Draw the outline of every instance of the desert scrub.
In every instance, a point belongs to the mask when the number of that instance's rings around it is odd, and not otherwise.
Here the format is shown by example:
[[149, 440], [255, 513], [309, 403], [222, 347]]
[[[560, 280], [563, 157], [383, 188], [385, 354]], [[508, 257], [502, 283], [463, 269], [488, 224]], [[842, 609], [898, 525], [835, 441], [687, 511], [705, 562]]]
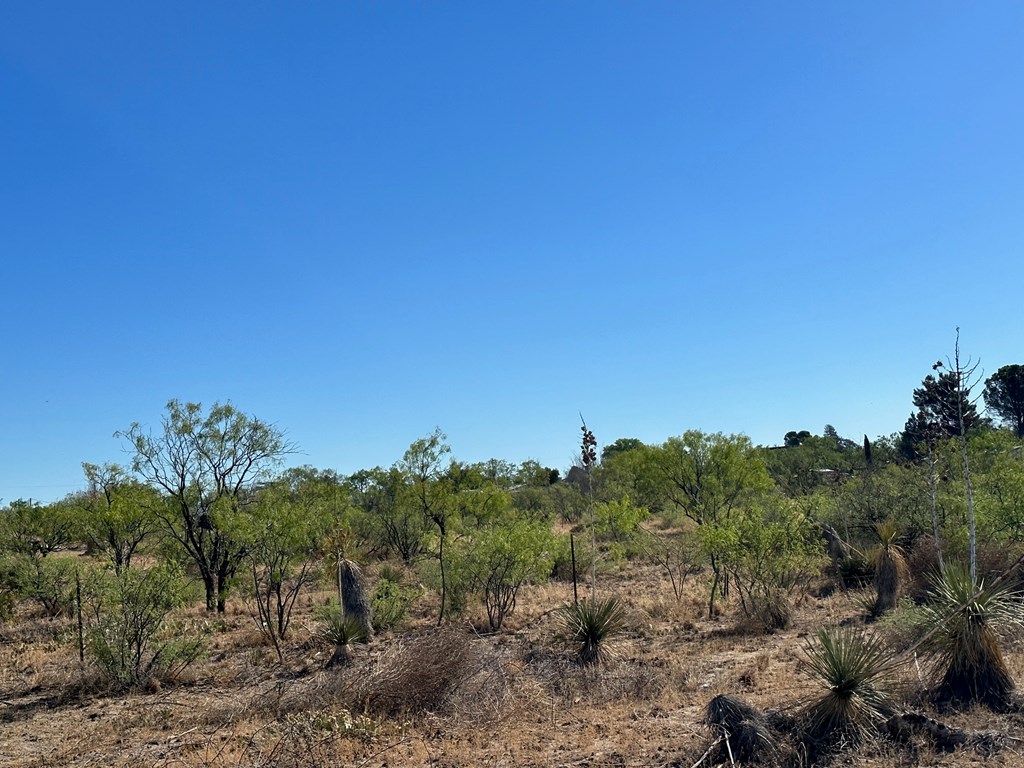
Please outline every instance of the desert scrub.
[[96, 623], [89, 631], [88, 646], [95, 661], [113, 683], [126, 687], [140, 686], [154, 679], [174, 676], [198, 658], [203, 651], [203, 639], [190, 632], [175, 632], [169, 621], [171, 612], [185, 603], [191, 592], [180, 571], [170, 566], [159, 566], [146, 570], [130, 568], [111, 578], [98, 610]]
[[455, 580], [465, 584], [470, 591], [479, 597], [485, 608], [489, 627], [493, 631], [499, 630], [506, 619], [515, 609], [519, 592], [524, 583], [544, 581], [553, 568], [555, 542], [553, 535], [545, 524], [521, 520], [505, 520], [478, 531], [474, 536], [463, 539], [452, 562], [452, 571], [460, 576]]
[[[875, 625], [876, 632], [894, 652], [901, 652], [909, 649], [924, 636], [928, 629], [928, 624], [925, 618], [925, 608], [916, 604], [910, 597], [903, 597], [898, 599], [894, 608], [880, 617]], [[864, 601], [868, 604], [874, 604], [869, 601]]]
[[1021, 632], [1024, 627], [1021, 596], [1007, 586], [988, 585], [972, 577], [962, 565], [947, 563], [940, 577], [935, 581], [929, 594], [930, 599], [921, 612], [922, 627], [926, 632], [920, 651], [932, 664], [935, 700], [944, 704], [961, 704], [982, 703], [997, 711], [1007, 709], [1014, 684], [1002, 653], [1001, 633]]
[[616, 638], [623, 634], [626, 628], [626, 612], [617, 598], [612, 597], [602, 601], [583, 601], [566, 605], [561, 609], [562, 637], [570, 645], [579, 664], [583, 666], [598, 665], [608, 660], [613, 656], [611, 645]]
[[386, 577], [383, 570], [380, 574], [371, 599], [373, 629], [378, 633], [384, 632], [397, 626], [404, 620], [409, 607], [421, 594], [419, 589], [403, 585], [400, 580], [400, 574], [389, 572], [390, 577]]

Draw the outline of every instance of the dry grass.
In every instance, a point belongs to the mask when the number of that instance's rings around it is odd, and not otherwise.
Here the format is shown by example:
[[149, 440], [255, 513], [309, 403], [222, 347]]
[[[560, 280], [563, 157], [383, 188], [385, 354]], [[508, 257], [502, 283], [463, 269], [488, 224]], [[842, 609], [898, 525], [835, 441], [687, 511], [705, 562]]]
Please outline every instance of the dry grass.
[[[790, 629], [770, 635], [737, 631], [740, 617], [731, 612], [710, 621], [703, 614], [703, 584], [695, 578], [677, 604], [668, 581], [655, 566], [640, 565], [601, 576], [598, 595], [620, 594], [627, 609], [627, 629], [620, 642], [618, 659], [601, 669], [581, 669], [554, 638], [558, 629], [557, 608], [571, 598], [571, 584], [557, 582], [524, 588], [517, 611], [501, 634], [475, 635], [471, 628], [473, 614], [439, 632], [431, 626], [437, 602], [428, 596], [409, 610], [410, 633], [388, 635], [356, 650], [351, 668], [323, 670], [332, 649], [315, 639], [315, 609], [333, 594], [329, 588], [304, 600], [281, 665], [241, 602], [232, 602], [224, 616], [209, 617], [198, 607], [186, 612], [192, 618], [211, 622], [210, 652], [185, 678], [156, 692], [113, 695], [90, 687], [80, 667], [68, 623], [20, 612], [16, 624], [0, 627], [0, 766], [46, 766], [219, 766], [340, 766], [570, 766], [691, 767], [713, 742], [703, 724], [707, 704], [718, 694], [737, 695], [760, 712], [789, 708], [814, 692], [813, 682], [798, 670], [802, 645], [821, 626], [857, 621], [858, 609], [843, 593], [805, 600], [795, 611]], [[944, 721], [967, 732], [989, 730], [1008, 735], [985, 766], [1024, 766], [1019, 750], [1023, 716], [1010, 712], [995, 715], [966, 711]], [[918, 765], [980, 765], [983, 757], [970, 746], [948, 755], [915, 734]], [[868, 744], [844, 760], [846, 765], [881, 766], [912, 763], [906, 747]], [[1003, 649], [1009, 671], [1018, 680], [1024, 673], [1024, 655], [1012, 644]]]

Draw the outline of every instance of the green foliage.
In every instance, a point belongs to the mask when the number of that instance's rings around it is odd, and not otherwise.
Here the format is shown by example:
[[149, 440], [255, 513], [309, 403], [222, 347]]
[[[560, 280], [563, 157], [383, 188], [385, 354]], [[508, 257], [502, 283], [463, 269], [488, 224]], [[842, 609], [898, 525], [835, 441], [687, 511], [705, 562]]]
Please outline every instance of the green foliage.
[[823, 547], [817, 528], [803, 513], [797, 504], [776, 494], [765, 494], [749, 501], [748, 506], [716, 524], [706, 524], [699, 529], [699, 537], [706, 552], [716, 558], [720, 566], [731, 576], [745, 614], [761, 621], [769, 630], [788, 626], [790, 595], [806, 585], [809, 578], [819, 573], [825, 562]]
[[485, 607], [490, 628], [495, 631], [500, 629], [506, 617], [514, 611], [519, 590], [524, 583], [543, 580], [552, 572], [555, 545], [554, 538], [547, 525], [523, 520], [512, 520], [490, 526], [461, 541], [457, 556], [452, 560], [453, 572], [458, 572], [462, 582], [479, 595]]
[[558, 483], [550, 487], [550, 500], [558, 518], [567, 523], [576, 523], [582, 519], [588, 507], [588, 501], [576, 485], [567, 483]]
[[348, 665], [351, 661], [351, 655], [350, 646], [354, 643], [369, 643], [369, 635], [367, 631], [367, 626], [358, 616], [346, 614], [341, 606], [336, 603], [331, 603], [318, 611], [320, 637], [334, 646], [334, 651], [326, 666], [331, 667]]
[[1005, 426], [1012, 430], [1017, 439], [1024, 437], [1024, 365], [1004, 365], [985, 381], [984, 398], [988, 410], [999, 416]]
[[907, 578], [907, 566], [904, 552], [898, 543], [899, 528], [892, 520], [877, 523], [876, 528], [879, 543], [871, 553], [870, 559], [874, 572], [874, 580], [876, 591], [876, 600], [872, 608], [872, 615], [877, 617], [894, 608], [900, 591]]
[[749, 439], [742, 435], [706, 434], [692, 429], [680, 437], [671, 438], [659, 447], [626, 452], [623, 456], [637, 456], [640, 461], [636, 476], [641, 478], [649, 496], [656, 494], [661, 498], [651, 509], [660, 509], [663, 516], [671, 520], [681, 515], [699, 526], [711, 526], [704, 534], [705, 549], [711, 564], [713, 574], [709, 602], [709, 613], [713, 608], [714, 600], [725, 579], [724, 564], [720, 557], [720, 549], [731, 551], [736, 534], [725, 523], [752, 498], [771, 489], [773, 484], [761, 452], [754, 448]]
[[636, 438], [620, 438], [607, 445], [601, 450], [601, 461], [604, 462], [616, 456], [634, 450], [641, 449], [646, 446], [642, 441]]
[[398, 579], [386, 578], [382, 575], [378, 579], [371, 599], [373, 627], [376, 632], [383, 632], [398, 626], [404, 619], [409, 607], [421, 594], [417, 588], [404, 586]]
[[969, 447], [979, 540], [1004, 544], [1018, 544], [1024, 542], [1024, 461], [1019, 440], [1007, 431], [993, 431], [973, 437]]
[[368, 642], [369, 638], [362, 623], [357, 617], [346, 614], [338, 603], [333, 602], [318, 610], [319, 632], [322, 638], [332, 644], [338, 646]]
[[17, 499], [0, 510], [0, 539], [8, 550], [35, 557], [43, 557], [64, 547], [72, 542], [75, 532], [75, 517], [73, 507], [65, 502], [58, 502], [48, 505], [42, 505], [32, 500]]
[[69, 615], [73, 612], [75, 575], [79, 565], [78, 559], [69, 557], [34, 557], [22, 554], [13, 557], [14, 582], [18, 585], [21, 597], [38, 602], [50, 616]]
[[207, 609], [223, 612], [229, 584], [245, 558], [244, 519], [257, 488], [271, 477], [273, 471], [292, 447], [277, 428], [239, 411], [229, 404], [215, 403], [205, 415], [201, 404], [170, 400], [158, 435], [136, 423], [117, 435], [127, 440], [134, 451], [132, 469], [168, 497], [168, 506], [159, 515], [166, 530], [198, 568], [205, 588]]
[[834, 485], [839, 478], [848, 477], [864, 467], [864, 452], [850, 448], [849, 441], [837, 437], [812, 435], [803, 430], [799, 433], [788, 432], [784, 447], [767, 449], [763, 453], [768, 469], [777, 486], [787, 494], [794, 497], [813, 493], [818, 489]]
[[18, 557], [0, 554], [0, 622], [6, 622], [13, 618], [18, 599], [22, 593], [23, 585], [21, 580], [22, 576], [18, 566]]
[[[867, 473], [862, 473], [846, 479], [834, 489], [832, 507], [822, 509], [822, 521], [830, 523], [837, 531], [848, 532], [853, 544], [860, 549], [867, 550], [877, 542], [876, 525], [887, 520], [899, 520], [903, 535], [910, 539], [932, 532], [928, 466], [891, 464]], [[950, 504], [944, 498], [940, 503], [940, 512], [944, 517]]]
[[97, 465], [83, 462], [82, 466], [88, 483], [88, 491], [70, 496], [68, 500], [77, 510], [80, 532], [90, 551], [105, 553], [118, 573], [124, 568], [130, 567], [132, 558], [143, 541], [159, 528], [159, 518], [157, 514], [165, 503], [156, 490], [129, 477], [124, 469], [114, 464]]
[[891, 699], [890, 688], [894, 669], [891, 653], [879, 638], [867, 637], [850, 628], [822, 628], [814, 641], [805, 647], [804, 668], [827, 692], [810, 704], [804, 713], [808, 735], [815, 740], [830, 740], [838, 739], [857, 740], [876, 729], [891, 715]]
[[919, 641], [930, 628], [924, 614], [925, 608], [916, 604], [913, 599], [906, 597], [898, 598], [896, 607], [879, 618], [876, 624], [874, 625], [879, 637], [883, 638], [890, 649], [897, 653], [902, 653]]
[[387, 470], [379, 468], [361, 471], [349, 477], [346, 484], [352, 495], [353, 502], [363, 513], [368, 539], [372, 549], [389, 553], [401, 558], [407, 564], [412, 562], [424, 551], [429, 523], [418, 508], [408, 502], [409, 491], [405, 476], [397, 467]]
[[249, 564], [251, 592], [256, 608], [257, 626], [270, 639], [281, 658], [280, 641], [286, 639], [290, 625], [292, 613], [301, 590], [317, 579], [314, 567], [321, 543], [331, 528], [342, 523], [334, 517], [338, 486], [333, 474], [319, 472], [309, 467], [290, 469], [276, 480], [260, 489], [244, 521], [240, 521], [237, 535], [247, 543], [246, 556]]
[[[949, 437], [968, 433], [985, 423], [971, 397], [966, 376], [964, 371], [949, 370], [926, 376], [921, 387], [914, 390], [913, 401], [919, 412], [937, 431], [938, 435]], [[963, 428], [961, 432], [961, 418]]]
[[922, 614], [922, 621], [928, 632], [921, 649], [922, 655], [933, 662], [936, 686], [935, 696], [939, 701], [960, 704], [979, 702], [998, 710], [1007, 707], [1014, 685], [1002, 654], [1000, 633], [1019, 634], [1024, 628], [1021, 596], [1006, 586], [985, 586], [982, 582], [972, 579], [966, 568], [948, 562], [941, 575], [934, 583]]
[[595, 517], [596, 535], [600, 541], [627, 542], [639, 533], [641, 523], [649, 517], [648, 509], [632, 504], [628, 496], [621, 499], [605, 502], [595, 506]]
[[170, 613], [191, 597], [189, 588], [180, 571], [170, 566], [159, 566], [148, 570], [127, 569], [112, 577], [102, 603], [98, 620], [89, 633], [89, 650], [98, 664], [114, 683], [130, 687], [143, 684], [152, 678], [172, 676], [197, 659], [203, 650], [203, 639], [193, 631], [185, 632], [168, 624]]
[[617, 598], [612, 597], [602, 601], [590, 602], [586, 601], [564, 605], [561, 611], [561, 619], [563, 630], [563, 637], [573, 649], [577, 660], [582, 666], [598, 665], [607, 661], [611, 655], [610, 644], [625, 631], [627, 624], [625, 611]]

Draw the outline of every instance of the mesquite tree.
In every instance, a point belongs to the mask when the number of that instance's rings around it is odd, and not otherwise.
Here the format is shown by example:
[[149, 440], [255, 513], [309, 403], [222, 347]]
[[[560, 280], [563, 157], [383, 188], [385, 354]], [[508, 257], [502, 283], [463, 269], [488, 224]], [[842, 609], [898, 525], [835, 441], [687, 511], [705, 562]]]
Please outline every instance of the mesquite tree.
[[205, 415], [201, 404], [170, 400], [158, 434], [153, 434], [136, 422], [117, 435], [128, 440], [135, 453], [132, 463], [133, 470], [164, 493], [171, 502], [157, 513], [166, 529], [197, 567], [204, 585], [207, 610], [224, 611], [228, 584], [249, 550], [238, 519], [255, 503], [255, 489], [265, 481], [293, 447], [277, 428], [239, 411], [229, 404], [214, 404]]

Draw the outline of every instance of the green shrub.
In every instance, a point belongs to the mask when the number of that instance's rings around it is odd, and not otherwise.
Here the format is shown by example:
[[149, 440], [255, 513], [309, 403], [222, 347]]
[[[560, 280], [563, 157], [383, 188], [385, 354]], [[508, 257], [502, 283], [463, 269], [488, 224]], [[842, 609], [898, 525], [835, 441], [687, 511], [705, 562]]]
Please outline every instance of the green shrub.
[[514, 611], [519, 591], [523, 584], [547, 579], [552, 569], [555, 540], [546, 524], [513, 519], [478, 531], [473, 537], [464, 539], [453, 562], [456, 570], [470, 591], [479, 596], [485, 607], [490, 629], [496, 631], [500, 629], [506, 617]]
[[[594, 520], [595, 536], [599, 552], [599, 561], [618, 563], [638, 557], [645, 552], [645, 542], [640, 524], [650, 516], [646, 508], [633, 505], [627, 496], [622, 499], [596, 504], [594, 508]], [[582, 528], [589, 531], [589, 524], [585, 519]]]
[[89, 631], [89, 649], [96, 662], [115, 684], [131, 687], [144, 684], [152, 679], [173, 676], [197, 659], [203, 650], [203, 640], [193, 632], [182, 632], [180, 627], [168, 626], [170, 612], [185, 603], [190, 596], [190, 590], [179, 570], [168, 566], [159, 566], [148, 570], [131, 568], [112, 578], [96, 623]]
[[380, 576], [371, 599], [372, 605], [373, 628], [377, 632], [383, 632], [397, 626], [403, 621], [410, 605], [419, 597], [420, 593], [417, 589], [404, 586], [398, 581]]
[[0, 557], [0, 622], [8, 621], [13, 617], [18, 598], [22, 591], [21, 575], [17, 566], [16, 560], [10, 557]]
[[[903, 597], [898, 600], [895, 608], [879, 618], [875, 626], [879, 635], [894, 652], [901, 652], [908, 649], [915, 643], [922, 638], [927, 630], [927, 625], [924, 618], [924, 607], [917, 605], [910, 597]], [[874, 605], [873, 600], [867, 600], [864, 607], [869, 611]]]
[[77, 558], [63, 557], [18, 555], [14, 561], [15, 574], [14, 582], [20, 586], [22, 597], [38, 602], [50, 616], [70, 615], [74, 611], [75, 599], [74, 588], [76, 572], [79, 564]]

